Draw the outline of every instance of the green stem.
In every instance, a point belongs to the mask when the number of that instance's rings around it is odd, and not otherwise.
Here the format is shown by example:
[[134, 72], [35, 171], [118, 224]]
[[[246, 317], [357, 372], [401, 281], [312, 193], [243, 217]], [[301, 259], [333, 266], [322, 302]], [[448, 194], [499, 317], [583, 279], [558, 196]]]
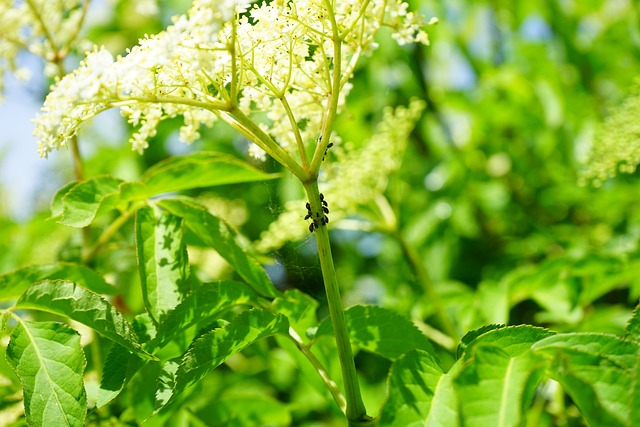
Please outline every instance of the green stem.
[[437, 292], [434, 284], [430, 277], [428, 272], [414, 247], [409, 244], [398, 230], [394, 235], [400, 246], [412, 270], [422, 285], [427, 296], [435, 309], [438, 320], [442, 327], [451, 338], [457, 342], [460, 338], [454, 325], [451, 319], [446, 312], [444, 305]]
[[108, 242], [115, 234], [137, 211], [141, 206], [141, 204], [136, 204], [123, 213], [117, 218], [106, 228], [93, 247], [84, 255], [83, 260], [86, 265], [90, 264], [93, 260], [102, 246]]
[[[327, 226], [321, 225], [315, 231], [316, 241], [325, 288], [330, 316], [333, 327], [344, 382], [346, 402], [346, 416], [350, 426], [360, 426], [364, 423], [370, 423], [371, 419], [367, 414], [361, 394], [352, 350], [343, 309], [336, 275], [332, 257]], [[319, 196], [317, 181], [303, 183], [314, 217], [323, 216], [322, 203]]]
[[288, 337], [296, 346], [300, 352], [304, 355], [314, 368], [324, 383], [341, 410], [345, 413], [347, 404], [344, 396], [340, 391], [338, 385], [331, 378], [315, 355], [311, 352], [310, 348], [306, 345], [292, 327], [290, 329]]

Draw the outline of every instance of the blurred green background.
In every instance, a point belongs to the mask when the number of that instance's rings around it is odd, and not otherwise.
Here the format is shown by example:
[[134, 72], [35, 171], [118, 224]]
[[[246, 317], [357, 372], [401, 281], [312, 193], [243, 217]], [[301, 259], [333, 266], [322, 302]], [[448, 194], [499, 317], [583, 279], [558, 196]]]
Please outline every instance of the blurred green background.
[[[356, 145], [369, 136], [385, 105], [406, 105], [412, 96], [427, 100], [427, 108], [412, 135], [400, 170], [392, 177], [385, 195], [398, 219], [397, 233], [344, 230], [332, 223], [335, 261], [347, 304], [366, 303], [380, 304], [420, 322], [432, 323], [433, 306], [417, 289], [415, 267], [407, 260], [401, 242], [411, 246], [436, 286], [460, 334], [488, 323], [530, 323], [562, 331], [621, 332], [639, 298], [640, 183], [637, 174], [620, 175], [597, 188], [580, 184], [579, 176], [600, 125], [633, 91], [640, 73], [640, 7], [633, 0], [460, 1], [411, 1], [425, 17], [438, 16], [440, 24], [429, 28], [431, 46], [398, 46], [387, 37], [380, 37], [378, 51], [357, 70], [347, 107], [336, 131]], [[40, 172], [18, 171], [42, 178], [28, 199], [28, 213], [6, 201], [0, 205], [0, 273], [28, 264], [78, 259], [80, 235], [47, 219], [49, 201], [56, 189], [72, 179], [71, 154], [63, 151], [52, 156]], [[85, 156], [87, 176], [107, 173], [133, 180], [147, 167], [171, 155], [206, 149], [247, 157], [245, 142], [221, 123], [203, 133], [203, 139], [188, 147], [177, 142], [179, 120], [162, 124], [157, 136], [142, 157], [131, 151], [126, 141], [129, 132], [116, 113], [99, 119], [81, 134], [80, 148]], [[283, 209], [286, 201], [300, 196], [302, 190], [287, 180], [204, 190], [200, 197], [254, 242]], [[119, 54], [144, 34], [157, 32], [169, 23], [171, 15], [187, 10], [188, 1], [160, 1], [161, 15], [144, 16], [134, 11], [133, 2], [118, 2], [107, 15], [108, 5], [100, 1], [84, 37]], [[308, 238], [263, 255], [270, 273], [281, 289], [297, 288], [321, 300], [323, 293], [313, 242]], [[122, 288], [123, 307], [135, 313], [142, 308], [136, 285], [135, 254], [131, 229], [125, 228], [97, 264], [103, 275]], [[387, 368], [372, 356], [360, 354], [358, 362], [376, 397], [383, 391]], [[208, 253], [190, 253], [204, 278], [225, 272]], [[43, 99], [48, 82], [35, 79], [28, 86], [35, 101]], [[4, 180], [0, 194], [7, 194], [20, 178], [12, 175]], [[16, 125], [7, 114], [1, 115], [0, 128]], [[369, 222], [365, 212], [355, 211], [352, 218]], [[276, 170], [275, 163], [267, 161], [261, 168]], [[5, 157], [13, 150], [6, 144]]]

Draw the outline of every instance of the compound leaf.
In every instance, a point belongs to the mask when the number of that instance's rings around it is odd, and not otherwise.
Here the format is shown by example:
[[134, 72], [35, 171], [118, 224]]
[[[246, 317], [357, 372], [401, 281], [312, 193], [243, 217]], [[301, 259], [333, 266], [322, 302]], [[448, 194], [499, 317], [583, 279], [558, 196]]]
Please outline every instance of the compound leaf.
[[[418, 349], [435, 354], [433, 347], [427, 338], [407, 319], [389, 310], [375, 306], [353, 306], [345, 311], [345, 318], [350, 336], [353, 344], [361, 348], [391, 360], [396, 360], [403, 354], [411, 350]], [[321, 324], [316, 333], [316, 337], [324, 336], [333, 334], [331, 321], [328, 317]]]
[[381, 412], [379, 426], [384, 427], [389, 426], [424, 427], [459, 427], [458, 399], [451, 380], [453, 371], [448, 374], [444, 374], [437, 361], [430, 353], [420, 350], [415, 350], [402, 355], [393, 365], [389, 375], [389, 392], [388, 399]]
[[625, 336], [636, 341], [640, 341], [640, 304], [638, 304], [634, 310], [632, 316], [629, 320], [625, 329]]
[[89, 289], [97, 293], [104, 294], [115, 294], [115, 288], [109, 284], [97, 273], [93, 270], [83, 265], [63, 262], [59, 262], [54, 264], [38, 265], [34, 265], [21, 268], [12, 272], [0, 275], [0, 300], [14, 299], [18, 297], [30, 286], [34, 283], [46, 279], [64, 279], [76, 282]]
[[533, 351], [546, 357], [550, 361], [548, 371], [551, 377], [559, 382], [572, 398], [589, 424], [596, 426], [626, 427], [637, 426], [640, 422], [638, 406], [640, 399], [640, 388], [638, 384], [638, 361], [640, 357], [640, 344], [617, 336], [593, 333], [569, 333], [555, 335], [542, 340], [531, 347]]
[[[71, 188], [70, 185], [63, 187], [63, 191], [68, 189], [60, 201], [62, 211], [61, 218], [59, 222], [65, 225], [80, 228], [90, 225], [97, 216], [114, 208], [119, 200], [119, 186], [123, 181], [114, 177], [106, 175], [94, 177], [78, 183]], [[54, 214], [60, 210], [56, 201]]]
[[195, 341], [183, 357], [180, 366], [175, 371], [175, 364], [171, 363], [168, 369], [163, 374], [163, 384], [173, 384], [173, 388], [170, 392], [164, 385], [156, 403], [156, 409], [159, 410], [174, 400], [189, 387], [197, 383], [209, 372], [221, 364], [231, 356], [239, 352], [251, 344], [263, 338], [277, 334], [288, 334], [289, 324], [285, 316], [273, 314], [263, 310], [253, 309], [243, 312], [222, 328], [215, 329], [203, 335]]
[[175, 215], [184, 218], [187, 227], [206, 245], [216, 250], [258, 294], [268, 297], [275, 297], [278, 293], [261, 265], [248, 255], [239, 244], [236, 232], [224, 222], [212, 215], [202, 206], [190, 199], [181, 197], [159, 200], [158, 205]]
[[78, 333], [64, 324], [53, 322], [33, 322], [20, 320], [12, 333], [6, 354], [6, 359], [23, 384], [25, 412], [29, 425], [74, 426], [83, 426], [86, 412], [86, 396], [82, 376], [87, 363], [80, 343], [80, 337]]
[[542, 376], [543, 362], [532, 356], [530, 352], [526, 352], [516, 357], [511, 356], [500, 348], [492, 345], [482, 345], [476, 347], [473, 352], [472, 363], [466, 364], [454, 381], [456, 390], [460, 398], [462, 412], [465, 422], [465, 426], [494, 426], [498, 427], [519, 426], [521, 422], [523, 412], [529, 405], [535, 389]]
[[144, 302], [147, 309], [152, 318], [157, 322], [165, 315], [176, 307], [190, 292], [188, 255], [183, 240], [182, 219], [159, 209], [155, 210], [149, 207], [137, 210], [135, 227], [137, 255]]
[[148, 197], [162, 193], [179, 191], [181, 190], [255, 181], [262, 181], [277, 178], [279, 174], [268, 174], [233, 156], [221, 153], [209, 152], [199, 152], [185, 156], [174, 157], [158, 163], [146, 170], [141, 180], [144, 185], [144, 194]]
[[230, 281], [223, 281], [215, 283], [206, 283], [202, 285], [186, 298], [172, 311], [167, 314], [158, 325], [156, 336], [144, 345], [148, 351], [153, 352], [166, 344], [187, 328], [197, 324], [206, 322], [222, 311], [236, 305], [249, 303], [257, 298], [255, 294], [245, 283]]
[[53, 313], [71, 318], [93, 329], [97, 332], [119, 344], [143, 358], [147, 359], [154, 358], [144, 351], [137, 340], [128, 321], [108, 302], [98, 295], [84, 288], [73, 282], [61, 280], [54, 281], [44, 280], [27, 289], [16, 303], [16, 308], [33, 309]]

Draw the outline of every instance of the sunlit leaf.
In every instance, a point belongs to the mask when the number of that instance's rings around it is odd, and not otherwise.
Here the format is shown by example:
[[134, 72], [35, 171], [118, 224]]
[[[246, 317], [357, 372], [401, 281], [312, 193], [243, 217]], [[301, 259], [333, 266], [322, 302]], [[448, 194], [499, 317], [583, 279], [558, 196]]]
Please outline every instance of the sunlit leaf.
[[76, 227], [84, 227], [91, 224], [98, 215], [114, 208], [119, 200], [119, 186], [122, 182], [122, 180], [109, 176], [104, 175], [91, 178], [85, 181], [78, 183], [65, 194], [61, 201], [62, 207], [62, 215], [60, 221], [64, 225]]
[[115, 288], [107, 283], [100, 275], [93, 270], [83, 265], [63, 262], [59, 262], [54, 264], [38, 265], [34, 265], [21, 268], [12, 272], [0, 275], [0, 301], [19, 297], [27, 288], [36, 282], [46, 279], [63, 279], [75, 282], [97, 293], [104, 294], [115, 294]]
[[[353, 344], [361, 348], [391, 360], [395, 360], [408, 351], [418, 349], [435, 354], [433, 347], [427, 338], [407, 319], [389, 310], [375, 306], [353, 306], [345, 311], [345, 317], [350, 337]], [[316, 337], [324, 336], [333, 334], [332, 325], [328, 317], [321, 324], [316, 333]]]
[[146, 170], [141, 180], [145, 188], [138, 190], [138, 194], [150, 197], [158, 194], [183, 190], [246, 182], [261, 181], [277, 178], [279, 174], [268, 174], [235, 157], [226, 154], [211, 152], [200, 152], [184, 156], [174, 157], [158, 163]]
[[73, 282], [61, 280], [46, 280], [29, 287], [16, 303], [16, 308], [33, 309], [53, 313], [67, 317], [84, 324], [143, 358], [148, 359], [152, 357], [142, 349], [135, 336], [128, 321], [108, 302], [98, 295], [84, 288]]
[[122, 346], [114, 343], [106, 357], [103, 367], [103, 372], [97, 398], [96, 405], [99, 408], [105, 405], [115, 398], [123, 389], [126, 384], [137, 371], [143, 366], [145, 362]]
[[379, 426], [384, 427], [402, 426], [411, 427], [459, 427], [458, 399], [451, 380], [453, 371], [445, 375], [434, 357], [426, 351], [417, 350], [408, 352], [402, 356], [393, 364], [389, 376], [389, 392], [388, 399], [381, 412]]
[[246, 304], [255, 300], [256, 295], [246, 284], [239, 282], [224, 281], [215, 283], [205, 283], [198, 288], [173, 310], [164, 317], [158, 326], [156, 336], [144, 346], [152, 353], [180, 334], [188, 327], [210, 321], [215, 315], [235, 305]]
[[466, 426], [493, 426], [498, 427], [519, 426], [523, 417], [524, 412], [530, 403], [535, 389], [541, 379], [543, 363], [534, 357], [527, 351], [517, 357], [513, 357], [494, 345], [481, 345], [474, 349], [472, 363], [467, 363], [454, 380], [456, 390], [460, 398], [462, 413]]
[[640, 304], [638, 304], [633, 312], [632, 316], [629, 320], [625, 329], [625, 336], [636, 341], [640, 341]]
[[55, 193], [50, 203], [51, 217], [55, 218], [62, 215], [64, 209], [63, 200], [64, 196], [72, 189], [77, 185], [78, 185], [78, 181], [72, 181], [61, 188]]
[[287, 316], [291, 325], [301, 337], [310, 328], [317, 325], [317, 318], [316, 313], [318, 306], [318, 302], [308, 295], [296, 289], [286, 291], [282, 296], [275, 299], [272, 303], [274, 311]]
[[188, 256], [183, 240], [182, 219], [162, 210], [147, 207], [139, 209], [136, 213], [135, 232], [139, 271], [145, 305], [149, 313], [156, 322], [178, 305], [190, 292]]
[[[209, 372], [218, 366], [234, 354], [242, 350], [256, 341], [275, 334], [286, 334], [289, 328], [287, 318], [281, 315], [275, 315], [264, 310], [252, 309], [239, 315], [223, 328], [215, 329], [205, 334], [196, 340], [182, 359], [180, 366], [175, 373], [174, 386], [171, 394], [164, 390], [160, 396], [156, 406], [158, 410], [171, 402], [188, 388], [198, 382]], [[171, 382], [170, 378], [165, 380], [166, 384]], [[165, 373], [170, 375], [170, 371]]]
[[470, 332], [461, 340], [467, 345], [463, 348], [459, 347], [458, 351], [459, 357], [465, 356], [471, 353], [473, 347], [485, 344], [489, 344], [500, 348], [510, 356], [517, 356], [530, 350], [532, 344], [537, 342], [542, 339], [554, 335], [554, 332], [548, 330], [543, 328], [527, 325], [510, 326], [506, 327], [497, 325], [490, 325]]
[[184, 218], [187, 226], [203, 243], [217, 251], [228, 263], [234, 267], [238, 275], [244, 279], [256, 292], [264, 296], [273, 297], [277, 295], [277, 291], [264, 270], [260, 264], [248, 255], [238, 242], [237, 234], [232, 228], [221, 220], [212, 215], [202, 206], [190, 199], [181, 197], [160, 200], [158, 205], [175, 215]]
[[7, 361], [21, 380], [24, 391], [25, 411], [29, 425], [40, 426], [44, 425], [57, 426], [83, 426], [86, 412], [86, 395], [82, 378], [86, 361], [80, 342], [80, 337], [77, 332], [65, 325], [53, 322], [45, 322], [39, 323], [21, 320], [13, 331], [6, 354]]
[[623, 426], [628, 427], [637, 426], [639, 421], [637, 405], [640, 400], [638, 382], [638, 361], [640, 357], [640, 344], [611, 335], [588, 333], [568, 333], [549, 337], [533, 345], [532, 350], [548, 358], [551, 362], [548, 369], [550, 376], [559, 382], [572, 398], [589, 424], [596, 426]]

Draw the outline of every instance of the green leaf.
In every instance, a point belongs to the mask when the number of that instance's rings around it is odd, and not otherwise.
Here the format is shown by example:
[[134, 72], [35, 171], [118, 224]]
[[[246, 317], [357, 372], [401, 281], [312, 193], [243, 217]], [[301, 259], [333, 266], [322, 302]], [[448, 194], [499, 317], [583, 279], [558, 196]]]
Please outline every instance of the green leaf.
[[237, 232], [221, 220], [212, 215], [202, 206], [190, 199], [181, 197], [164, 199], [157, 204], [174, 215], [184, 218], [187, 226], [203, 243], [217, 251], [258, 294], [268, 297], [275, 297], [278, 293], [261, 265], [247, 254], [238, 241]]
[[501, 329], [507, 326], [500, 324], [490, 324], [474, 330], [467, 332], [462, 338], [456, 350], [456, 358], [459, 359], [463, 355], [470, 343], [474, 341], [478, 337], [493, 330]]
[[[389, 310], [375, 306], [353, 306], [345, 311], [345, 317], [352, 344], [391, 360], [396, 360], [403, 354], [411, 350], [418, 349], [435, 354], [433, 347], [427, 338], [407, 319]], [[331, 322], [328, 317], [321, 324], [316, 333], [316, 337], [332, 335], [333, 331]]]
[[116, 291], [114, 287], [109, 284], [97, 273], [93, 270], [83, 265], [63, 262], [59, 262], [54, 264], [40, 265], [34, 265], [21, 268], [15, 271], [0, 275], [0, 301], [5, 300], [14, 299], [18, 297], [30, 286], [34, 283], [46, 279], [64, 279], [76, 282], [89, 289], [97, 293], [104, 294], [114, 294]]
[[55, 426], [83, 426], [86, 413], [86, 396], [82, 376], [87, 363], [80, 343], [80, 337], [77, 332], [65, 325], [53, 322], [45, 322], [39, 323], [20, 320], [13, 332], [6, 353], [6, 359], [19, 378], [23, 386], [25, 410], [28, 424], [36, 426], [48, 425]]
[[[174, 386], [171, 394], [164, 390], [157, 402], [155, 409], [159, 410], [173, 401], [188, 388], [198, 382], [209, 372], [221, 364], [231, 356], [239, 352], [251, 344], [263, 338], [277, 334], [287, 334], [290, 327], [286, 317], [257, 309], [242, 312], [223, 328], [215, 329], [203, 335], [195, 341], [184, 356], [180, 365], [175, 373]], [[170, 383], [171, 381], [165, 378], [165, 382]]]
[[51, 218], [55, 218], [61, 216], [63, 212], [64, 208], [62, 200], [67, 193], [75, 187], [79, 183], [76, 181], [72, 181], [61, 188], [55, 193], [50, 204]]
[[416, 350], [407, 353], [400, 357], [393, 365], [390, 371], [388, 399], [381, 411], [379, 426], [428, 427], [459, 427], [458, 398], [453, 387], [450, 374], [445, 375], [434, 357], [426, 351]]
[[277, 297], [272, 303], [273, 311], [287, 316], [291, 325], [300, 336], [304, 336], [306, 331], [317, 324], [317, 320], [316, 311], [318, 307], [318, 302], [308, 295], [296, 289], [286, 291], [282, 296]]
[[103, 372], [97, 398], [96, 405], [99, 408], [105, 405], [115, 398], [123, 389], [125, 385], [133, 376], [138, 370], [144, 366], [145, 362], [122, 346], [114, 343], [106, 357], [103, 368]]
[[204, 324], [221, 312], [233, 306], [241, 304], [247, 304], [257, 299], [255, 294], [245, 283], [228, 281], [213, 283], [204, 283], [198, 288], [173, 310], [164, 317], [158, 326], [156, 337], [144, 345], [149, 352], [154, 352], [182, 333], [187, 328], [197, 324]]
[[465, 426], [493, 426], [498, 427], [519, 426], [523, 417], [523, 413], [530, 404], [535, 389], [542, 377], [543, 363], [527, 352], [517, 357], [513, 357], [498, 347], [491, 345], [482, 345], [474, 348], [472, 362], [467, 364], [456, 377], [454, 381], [455, 387], [460, 399]]
[[640, 341], [640, 304], [638, 304], [634, 310], [632, 315], [627, 324], [625, 331], [625, 337], [632, 339], [636, 341]]
[[53, 313], [71, 318], [93, 329], [97, 332], [119, 344], [145, 359], [153, 359], [153, 357], [142, 349], [135, 336], [128, 321], [108, 302], [97, 294], [85, 289], [73, 282], [60, 280], [56, 281], [46, 280], [29, 287], [16, 303], [16, 308], [33, 309]]
[[550, 362], [548, 370], [550, 376], [559, 382], [571, 397], [589, 424], [595, 426], [628, 427], [637, 426], [640, 422], [638, 407], [640, 399], [640, 388], [638, 384], [638, 361], [640, 357], [640, 344], [616, 336], [592, 333], [568, 333], [549, 337], [533, 345], [531, 350], [548, 358]]
[[291, 411], [296, 406], [283, 403], [270, 396], [249, 389], [242, 392], [235, 391], [226, 393], [215, 401], [215, 407], [216, 415], [221, 418], [219, 425], [240, 426], [292, 426]]
[[[120, 199], [119, 194], [120, 193], [119, 186], [123, 181], [113, 177], [105, 175], [94, 177], [82, 182], [78, 183], [63, 196], [61, 201], [62, 209], [62, 216], [59, 222], [65, 225], [80, 228], [90, 225], [97, 216], [103, 213], [115, 208]], [[56, 205], [56, 211], [58, 211], [57, 204]]]
[[221, 153], [209, 152], [200, 152], [186, 156], [174, 157], [158, 163], [146, 170], [140, 183], [123, 184], [123, 192], [137, 198], [148, 198], [159, 194], [189, 189], [215, 186], [229, 184], [269, 180], [279, 177], [279, 174], [268, 174], [235, 157]]
[[511, 326], [507, 327], [495, 325], [490, 325], [466, 334], [462, 341], [466, 343], [464, 350], [460, 350], [462, 342], [457, 350], [460, 356], [468, 357], [472, 356], [472, 349], [476, 346], [486, 344], [490, 344], [499, 347], [510, 356], [514, 357], [529, 351], [532, 344], [540, 340], [555, 334], [556, 333], [543, 328], [526, 325]]
[[152, 318], [157, 322], [165, 315], [176, 307], [190, 292], [188, 255], [183, 240], [182, 219], [162, 210], [146, 207], [140, 209], [136, 212], [135, 233], [139, 269], [143, 298], [147, 309]]

